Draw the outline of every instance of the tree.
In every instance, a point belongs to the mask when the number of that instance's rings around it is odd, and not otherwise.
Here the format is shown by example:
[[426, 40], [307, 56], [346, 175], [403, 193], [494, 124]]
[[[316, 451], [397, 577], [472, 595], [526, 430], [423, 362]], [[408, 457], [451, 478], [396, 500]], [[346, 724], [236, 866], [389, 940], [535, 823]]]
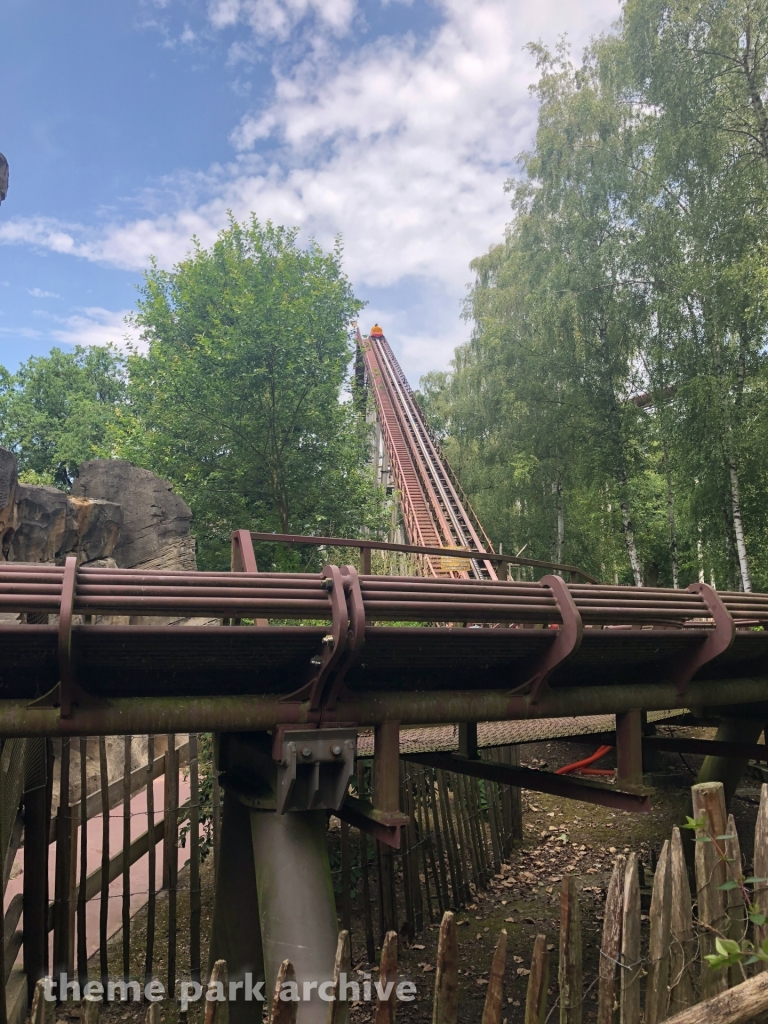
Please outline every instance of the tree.
[[383, 500], [367, 467], [368, 438], [353, 402], [341, 401], [351, 355], [349, 327], [361, 306], [341, 268], [341, 245], [326, 253], [315, 243], [300, 249], [295, 230], [261, 224], [254, 218], [246, 225], [232, 221], [209, 250], [195, 242], [195, 250], [169, 273], [152, 266], [146, 277], [135, 321], [147, 346], [146, 355], [134, 354], [129, 361], [131, 406], [122, 412], [121, 452], [170, 480], [192, 506], [205, 565], [212, 561], [234, 527], [300, 533], [357, 533], [383, 525]]
[[539, 116], [534, 148], [521, 157], [522, 177], [509, 183], [514, 214], [503, 242], [472, 263], [477, 277], [466, 309], [474, 324], [472, 341], [456, 351], [452, 374], [425, 382], [424, 402], [438, 413], [446, 431], [445, 447], [487, 529], [538, 557], [562, 556], [616, 582], [683, 585], [696, 578], [749, 590], [757, 577], [768, 580], [763, 538], [768, 534], [766, 443], [768, 210], [768, 162], [762, 139], [768, 53], [768, 4], [733, 1], [684, 3], [673, 0], [628, 0], [618, 31], [591, 44], [580, 67], [572, 65], [562, 44], [553, 55], [537, 43]]
[[116, 420], [117, 410], [125, 400], [126, 388], [125, 358], [112, 346], [78, 347], [67, 353], [55, 347], [47, 357], [31, 357], [14, 375], [0, 367], [0, 443], [17, 454], [22, 479], [68, 487], [81, 461], [96, 457], [108, 457], [112, 452], [111, 432]]

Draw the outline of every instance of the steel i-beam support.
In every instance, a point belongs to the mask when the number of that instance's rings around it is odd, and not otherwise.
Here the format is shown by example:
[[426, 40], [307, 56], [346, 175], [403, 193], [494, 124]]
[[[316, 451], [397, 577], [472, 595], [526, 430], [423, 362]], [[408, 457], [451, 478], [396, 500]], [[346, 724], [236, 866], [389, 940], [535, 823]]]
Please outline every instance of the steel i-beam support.
[[616, 715], [616, 745], [617, 779], [620, 785], [639, 786], [643, 783], [642, 770], [642, 713], [640, 709], [633, 709]]
[[479, 759], [477, 726], [477, 722], [463, 722], [458, 724], [458, 755], [470, 759]]

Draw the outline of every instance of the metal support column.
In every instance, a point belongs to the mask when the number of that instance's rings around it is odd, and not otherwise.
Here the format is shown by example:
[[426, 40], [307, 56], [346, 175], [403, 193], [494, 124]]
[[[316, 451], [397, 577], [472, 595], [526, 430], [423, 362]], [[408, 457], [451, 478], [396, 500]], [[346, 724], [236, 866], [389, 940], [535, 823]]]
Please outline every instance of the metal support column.
[[374, 735], [373, 784], [373, 803], [376, 809], [382, 811], [399, 811], [400, 767], [399, 722], [386, 721], [375, 727]]
[[[263, 949], [267, 994], [272, 992], [280, 965], [285, 958], [291, 960], [302, 994], [304, 982], [323, 982], [332, 980], [338, 931], [335, 903], [326, 838], [328, 817], [325, 811], [289, 812], [280, 816], [276, 812], [255, 810], [250, 813], [255, 874]], [[301, 1000], [298, 1005], [297, 1024], [326, 1024], [330, 1005], [320, 999], [315, 988], [309, 1001]]]
[[[209, 952], [208, 971], [209, 976], [216, 960], [227, 960], [229, 982], [246, 982], [246, 975], [251, 974], [252, 986], [265, 979], [251, 832], [250, 810], [239, 801], [234, 793], [224, 791], [220, 843], [216, 863], [216, 883]], [[246, 1001], [244, 989], [240, 989], [235, 1000], [228, 1002], [229, 1024], [260, 1024], [264, 1003]]]
[[474, 759], [479, 759], [477, 727], [477, 723], [471, 722], [458, 723], [458, 756]]
[[617, 778], [622, 785], [642, 785], [642, 712], [638, 709], [634, 709], [627, 712], [616, 715], [616, 744]]

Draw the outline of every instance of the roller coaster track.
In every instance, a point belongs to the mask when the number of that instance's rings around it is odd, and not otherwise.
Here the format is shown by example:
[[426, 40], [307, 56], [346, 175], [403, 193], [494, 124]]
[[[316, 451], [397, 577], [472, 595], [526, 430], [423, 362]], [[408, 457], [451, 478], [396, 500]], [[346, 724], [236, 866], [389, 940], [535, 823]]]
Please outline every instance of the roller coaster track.
[[[363, 355], [367, 381], [375, 400], [377, 416], [397, 488], [407, 535], [410, 543], [468, 551], [493, 551], [490, 542], [448, 465], [436, 439], [426, 423], [402, 369], [384, 336], [363, 338], [358, 332], [357, 340]], [[481, 580], [494, 580], [498, 578], [491, 563], [481, 558], [471, 558], [468, 572], [445, 569], [442, 560], [435, 556], [427, 556], [423, 561], [428, 574], [436, 576], [458, 576]]]

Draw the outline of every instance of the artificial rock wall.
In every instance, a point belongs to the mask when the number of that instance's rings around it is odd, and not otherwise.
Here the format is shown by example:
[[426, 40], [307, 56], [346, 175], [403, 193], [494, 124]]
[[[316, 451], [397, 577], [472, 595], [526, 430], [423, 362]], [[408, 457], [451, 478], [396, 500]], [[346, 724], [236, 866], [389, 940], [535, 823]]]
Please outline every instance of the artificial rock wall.
[[[195, 542], [190, 532], [191, 510], [165, 480], [125, 460], [91, 460], [81, 464], [70, 495], [52, 486], [31, 485], [19, 482], [15, 455], [0, 447], [0, 533], [2, 561], [62, 564], [67, 556], [76, 555], [79, 563], [106, 567], [196, 570]], [[124, 738], [106, 737], [108, 775], [110, 782], [122, 775], [124, 764]], [[87, 740], [87, 785], [89, 793], [100, 788], [98, 738]], [[79, 800], [80, 774], [79, 743], [71, 744], [70, 801]], [[146, 763], [147, 737], [135, 736], [131, 745], [132, 768]], [[98, 616], [95, 620], [124, 626], [143, 621], [139, 616]], [[55, 807], [59, 799], [59, 753], [62, 741], [56, 739], [53, 787]], [[206, 624], [210, 619], [151, 619], [152, 624]], [[155, 757], [163, 752], [166, 737], [155, 737]], [[16, 613], [0, 613], [0, 621], [19, 621]], [[56, 616], [45, 617], [50, 622], [56, 622]]]
[[190, 533], [191, 510], [165, 480], [125, 460], [92, 460], [82, 463], [70, 495], [54, 487], [19, 483], [15, 455], [0, 447], [0, 536], [3, 561], [61, 564], [68, 555], [76, 555], [80, 564], [103, 564], [125, 568], [196, 569], [195, 542]]

